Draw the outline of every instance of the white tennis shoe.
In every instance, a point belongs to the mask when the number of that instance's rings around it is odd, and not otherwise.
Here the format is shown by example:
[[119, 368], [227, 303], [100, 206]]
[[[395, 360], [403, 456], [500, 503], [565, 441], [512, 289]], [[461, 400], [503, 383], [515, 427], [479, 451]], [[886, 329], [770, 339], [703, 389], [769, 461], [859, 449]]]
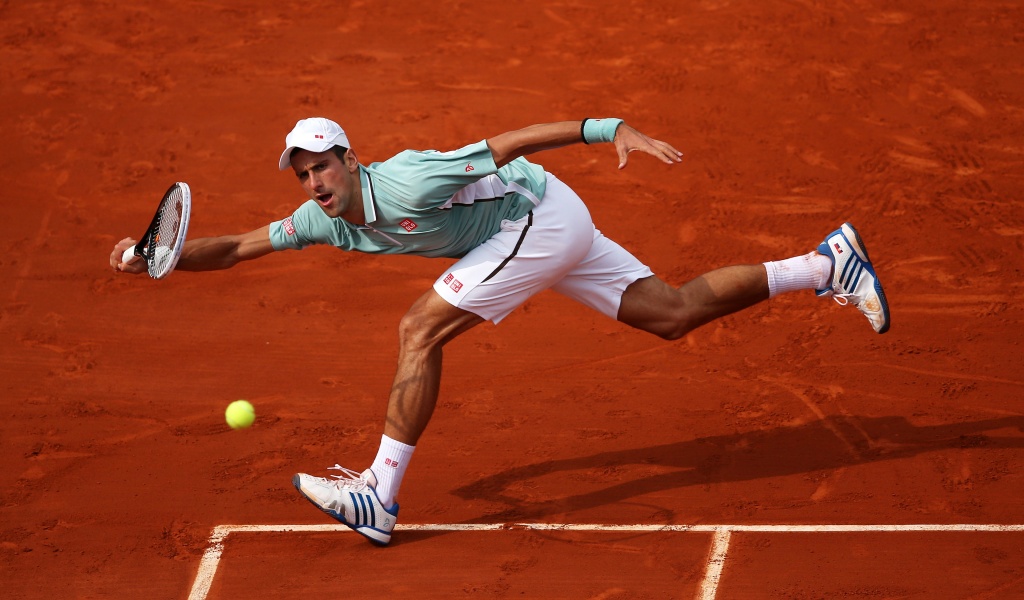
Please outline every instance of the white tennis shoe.
[[869, 259], [866, 248], [856, 229], [849, 223], [844, 223], [840, 228], [830, 233], [818, 247], [816, 251], [832, 259], [833, 271], [830, 287], [816, 291], [817, 296], [832, 297], [841, 305], [852, 303], [867, 317], [874, 331], [881, 333], [888, 331], [890, 324], [890, 314], [885, 294]]
[[294, 475], [292, 482], [296, 489], [312, 503], [329, 515], [379, 545], [387, 545], [390, 541], [392, 531], [396, 523], [399, 507], [397, 503], [389, 509], [384, 509], [371, 483], [376, 481], [370, 469], [361, 474], [336, 465], [332, 469], [341, 471], [343, 475], [331, 475], [330, 479], [301, 473]]

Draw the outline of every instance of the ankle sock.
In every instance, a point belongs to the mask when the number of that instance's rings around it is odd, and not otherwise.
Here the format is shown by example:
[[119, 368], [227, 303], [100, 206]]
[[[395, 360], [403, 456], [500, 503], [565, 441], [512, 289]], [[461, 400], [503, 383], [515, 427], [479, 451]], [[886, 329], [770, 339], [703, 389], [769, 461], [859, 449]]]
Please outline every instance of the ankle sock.
[[384, 435], [377, 455], [370, 468], [377, 481], [376, 492], [378, 497], [385, 508], [391, 508], [394, 504], [409, 461], [415, 448]]
[[831, 259], [816, 252], [811, 252], [807, 254], [779, 261], [764, 262], [768, 278], [769, 297], [773, 297], [781, 293], [807, 289], [823, 289], [827, 288], [831, 280], [832, 263]]

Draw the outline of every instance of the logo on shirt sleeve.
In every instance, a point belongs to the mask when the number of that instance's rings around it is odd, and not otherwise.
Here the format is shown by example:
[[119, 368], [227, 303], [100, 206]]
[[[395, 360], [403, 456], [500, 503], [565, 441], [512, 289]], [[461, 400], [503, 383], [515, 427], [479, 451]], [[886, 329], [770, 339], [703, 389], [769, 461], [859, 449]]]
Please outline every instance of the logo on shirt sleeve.
[[411, 232], [419, 226], [415, 222], [407, 218], [400, 223], [400, 226], [408, 232]]
[[471, 163], [469, 165], [468, 163], [465, 169], [465, 172], [469, 173], [475, 170]]
[[284, 219], [281, 224], [286, 234], [290, 236], [295, 235], [296, 231], [292, 221], [292, 217], [287, 217], [289, 218]]

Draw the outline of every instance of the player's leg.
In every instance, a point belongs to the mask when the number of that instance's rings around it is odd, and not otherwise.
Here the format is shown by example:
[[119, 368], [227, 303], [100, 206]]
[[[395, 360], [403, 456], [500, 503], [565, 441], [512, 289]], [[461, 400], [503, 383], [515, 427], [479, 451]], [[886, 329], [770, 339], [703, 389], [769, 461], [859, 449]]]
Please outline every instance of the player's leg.
[[442, 348], [446, 343], [484, 320], [480, 316], [452, 305], [431, 289], [418, 299], [402, 319], [399, 329], [400, 347], [397, 371], [389, 399], [384, 434], [372, 466], [361, 474], [337, 466], [332, 468], [344, 473], [331, 479], [299, 473], [293, 479], [293, 484], [312, 503], [328, 514], [379, 544], [388, 544], [397, 518], [398, 506], [395, 501], [401, 482], [418, 440], [430, 420], [437, 400], [442, 370]]
[[693, 329], [714, 319], [750, 306], [769, 297], [768, 279], [764, 265], [747, 265], [727, 267], [705, 274], [679, 288], [671, 287], [652, 273], [650, 269], [622, 247], [596, 230], [589, 255], [551, 289], [632, 326], [655, 334], [667, 339], [676, 339]]
[[370, 468], [374, 489], [385, 508], [393, 505], [416, 444], [430, 420], [437, 402], [442, 372], [443, 346], [460, 334], [483, 322], [483, 318], [469, 311], [453, 306], [432, 289], [419, 298], [401, 320], [399, 328], [399, 355], [396, 373], [388, 402], [384, 432], [378, 452]]
[[703, 275], [676, 289], [653, 277], [637, 280], [626, 289], [622, 296], [618, 317], [620, 321], [669, 339], [676, 339], [696, 327], [781, 293], [811, 289], [820, 297], [832, 297], [841, 304], [853, 304], [868, 320], [876, 333], [885, 333], [890, 327], [889, 309], [883, 289], [867, 253], [866, 247], [857, 230], [846, 222], [838, 229], [830, 233], [815, 251], [788, 259], [755, 265], [725, 267]]
[[552, 289], [632, 326], [655, 334], [666, 339], [677, 339], [689, 331], [716, 318], [738, 311], [768, 298], [770, 293], [765, 265], [744, 265], [722, 268], [706, 274], [678, 288], [670, 286], [653, 274], [650, 269], [622, 247], [595, 230], [591, 250], [587, 257]]
[[404, 444], [415, 445], [431, 417], [439, 390], [442, 367], [442, 349], [445, 344], [467, 330], [483, 322], [483, 318], [469, 311], [453, 306], [431, 289], [417, 300], [401, 321], [399, 328], [399, 354], [397, 370], [389, 399], [384, 435]]
[[677, 339], [699, 326], [779, 294], [799, 290], [814, 290], [818, 296], [832, 296], [841, 304], [852, 303], [867, 317], [875, 331], [883, 333], [889, 328], [889, 312], [885, 297], [861, 239], [852, 225], [846, 224], [828, 235], [815, 252], [783, 260], [754, 265], [739, 265], [721, 268], [702, 275], [678, 288], [667, 285], [627, 251], [597, 232], [589, 255], [553, 289], [634, 327], [653, 333], [667, 339]]
[[431, 418], [440, 386], [443, 346], [459, 334], [486, 320], [497, 323], [533, 295], [549, 287], [588, 252], [593, 227], [586, 206], [563, 184], [552, 178], [544, 203], [519, 221], [506, 223], [501, 232], [451, 266], [435, 283], [433, 289], [419, 299], [401, 320], [398, 368], [390, 396], [382, 446], [371, 468], [378, 481], [378, 492], [386, 503], [396, 496], [404, 470], [415, 446]]
[[666, 339], [678, 339], [690, 331], [713, 320], [738, 311], [769, 298], [769, 291], [766, 269], [763, 265], [738, 265], [718, 269], [700, 276], [678, 288], [674, 288], [654, 275], [633, 282], [623, 293], [617, 319], [629, 325], [652, 333]]

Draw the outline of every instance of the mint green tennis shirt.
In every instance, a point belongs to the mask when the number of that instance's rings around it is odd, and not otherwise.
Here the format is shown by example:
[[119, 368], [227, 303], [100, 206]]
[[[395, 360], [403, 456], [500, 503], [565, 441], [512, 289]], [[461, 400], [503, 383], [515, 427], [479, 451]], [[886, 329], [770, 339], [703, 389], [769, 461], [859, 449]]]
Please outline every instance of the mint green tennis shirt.
[[341, 218], [328, 218], [314, 199], [302, 204], [290, 217], [270, 224], [270, 240], [275, 250], [298, 249], [315, 244], [330, 244], [342, 249], [371, 253], [420, 255], [430, 257], [461, 257], [499, 231], [504, 220], [519, 220], [540, 203], [545, 191], [546, 175], [542, 168], [520, 157], [499, 169], [485, 140], [450, 152], [407, 150], [386, 161], [359, 167], [366, 224], [352, 224]]

